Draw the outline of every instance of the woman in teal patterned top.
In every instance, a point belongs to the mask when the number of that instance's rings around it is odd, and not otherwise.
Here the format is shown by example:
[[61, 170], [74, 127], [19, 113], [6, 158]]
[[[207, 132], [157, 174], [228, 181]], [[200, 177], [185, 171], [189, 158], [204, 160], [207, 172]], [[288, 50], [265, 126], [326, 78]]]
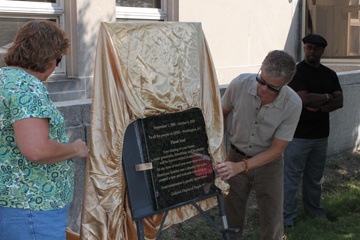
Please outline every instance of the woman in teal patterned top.
[[27, 22], [19, 31], [12, 45], [9, 49], [4, 59], [7, 66], [0, 70], [0, 191], [0, 239], [41, 239], [62, 240], [66, 238], [65, 232], [67, 225], [67, 212], [73, 197], [74, 169], [72, 157], [86, 159], [88, 152], [85, 142], [79, 139], [69, 144], [65, 129], [64, 119], [61, 114], [50, 99], [48, 92], [43, 84], [54, 70], [63, 55], [68, 53], [70, 45], [64, 31], [60, 29], [56, 23], [49, 21], [42, 20]]

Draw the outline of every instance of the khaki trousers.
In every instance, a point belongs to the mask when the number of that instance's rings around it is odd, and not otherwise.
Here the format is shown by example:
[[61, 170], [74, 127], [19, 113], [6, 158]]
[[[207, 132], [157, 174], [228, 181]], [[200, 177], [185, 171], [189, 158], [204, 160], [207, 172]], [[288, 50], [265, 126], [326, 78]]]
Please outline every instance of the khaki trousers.
[[[232, 234], [230, 239], [242, 239], [242, 235], [245, 224], [246, 208], [248, 197], [252, 188], [255, 190], [259, 211], [260, 227], [262, 240], [281, 240], [283, 236], [283, 162], [282, 157], [275, 161], [262, 167], [249, 171], [246, 175], [242, 173], [238, 174], [227, 181], [229, 182], [230, 188], [229, 194], [225, 197], [225, 207], [228, 223], [230, 228], [239, 228], [240, 232], [237, 234]], [[237, 162], [241, 161], [245, 157], [230, 148], [227, 160]], [[247, 160], [251, 162], [251, 158]]]

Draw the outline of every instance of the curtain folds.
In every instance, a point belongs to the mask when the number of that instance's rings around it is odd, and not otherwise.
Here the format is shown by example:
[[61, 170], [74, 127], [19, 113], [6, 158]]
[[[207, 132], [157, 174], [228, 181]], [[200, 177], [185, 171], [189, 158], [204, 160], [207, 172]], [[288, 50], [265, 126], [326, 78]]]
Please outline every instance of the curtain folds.
[[[128, 239], [137, 239], [137, 233], [135, 224], [131, 217], [130, 207], [126, 195], [126, 189], [122, 163], [123, 140], [126, 128], [132, 122], [138, 119], [156, 115], [177, 112], [196, 107], [201, 109], [205, 120], [206, 130], [209, 141], [209, 152], [213, 163], [225, 161], [225, 149], [223, 145], [223, 120], [220, 99], [220, 94], [215, 71], [208, 46], [200, 23], [158, 22], [124, 22], [120, 23], [101, 23], [98, 39], [93, 86], [90, 133], [90, 157], [87, 163], [80, 237], [88, 240], [97, 239], [103, 240]], [[164, 228], [182, 222], [199, 213], [191, 204], [170, 211], [165, 221]], [[155, 239], [159, 227], [163, 217], [163, 213], [145, 218], [144, 229], [146, 239]], [[216, 205], [218, 200], [214, 197], [198, 203], [205, 211]], [[228, 187], [226, 183], [216, 179], [216, 185], [225, 192]]]

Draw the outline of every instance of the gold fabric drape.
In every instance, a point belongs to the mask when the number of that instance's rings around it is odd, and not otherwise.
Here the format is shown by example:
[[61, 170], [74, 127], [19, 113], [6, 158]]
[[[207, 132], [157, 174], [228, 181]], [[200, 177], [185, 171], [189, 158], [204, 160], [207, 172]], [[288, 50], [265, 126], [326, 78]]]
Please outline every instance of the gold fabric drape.
[[[90, 132], [90, 156], [86, 168], [85, 186], [80, 237], [88, 240], [97, 239], [103, 240], [132, 239], [137, 239], [137, 233], [135, 223], [132, 219], [129, 205], [126, 195], [126, 189], [122, 164], [122, 149], [125, 130], [130, 123], [138, 119], [156, 115], [176, 112], [197, 107], [203, 111], [209, 144], [209, 151], [213, 163], [224, 161], [225, 157], [225, 150], [222, 142], [223, 138], [223, 120], [220, 101], [220, 96], [215, 71], [207, 43], [199, 23], [159, 22], [125, 22], [121, 23], [101, 23], [98, 39], [93, 86]], [[170, 211], [165, 221], [164, 228], [186, 220], [199, 213], [191, 204]], [[144, 219], [145, 239], [154, 239], [156, 235], [164, 214], [158, 214]], [[214, 197], [200, 202], [199, 206], [206, 210], [218, 204]], [[216, 180], [216, 185], [224, 191], [228, 186], [223, 182]]]

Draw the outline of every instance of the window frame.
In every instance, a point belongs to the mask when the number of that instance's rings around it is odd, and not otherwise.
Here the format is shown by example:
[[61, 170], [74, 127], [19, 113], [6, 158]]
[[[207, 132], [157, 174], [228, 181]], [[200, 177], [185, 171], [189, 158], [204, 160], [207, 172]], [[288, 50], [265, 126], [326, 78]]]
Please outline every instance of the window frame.
[[64, 14], [64, 2], [60, 0], [57, 0], [56, 3], [43, 2], [15, 1], [0, 1], [0, 14], [2, 15], [25, 14], [32, 16], [36, 15], [42, 15], [46, 14], [51, 15], [59, 15]]
[[[321, 60], [322, 63], [336, 65], [340, 64], [343, 65], [352, 65], [359, 64], [360, 62], [360, 57], [358, 58], [327, 58], [323, 57]], [[307, 21], [306, 23], [307, 7], [306, 9], [307, 0], [302, 0], [302, 19], [301, 36], [301, 40], [304, 36], [305, 38], [306, 26]], [[301, 52], [301, 59], [304, 59], [304, 54], [302, 41], [300, 41], [301, 47], [300, 46]]]
[[[64, 0], [56, 0], [56, 3], [43, 2], [15, 1], [0, 1], [0, 18], [12, 19], [10, 18], [19, 19], [23, 18], [28, 19], [52, 19], [56, 21], [59, 25], [61, 29], [64, 29], [64, 12], [65, 14], [64, 5]], [[62, 76], [66, 74], [66, 57], [63, 58], [58, 67], [56, 67], [54, 73], [51, 75], [58, 76]]]
[[152, 8], [130, 7], [126, 7], [116, 6], [116, 19], [145, 20], [151, 20], [166, 21], [167, 17], [167, 0], [161, 0], [161, 8]]

